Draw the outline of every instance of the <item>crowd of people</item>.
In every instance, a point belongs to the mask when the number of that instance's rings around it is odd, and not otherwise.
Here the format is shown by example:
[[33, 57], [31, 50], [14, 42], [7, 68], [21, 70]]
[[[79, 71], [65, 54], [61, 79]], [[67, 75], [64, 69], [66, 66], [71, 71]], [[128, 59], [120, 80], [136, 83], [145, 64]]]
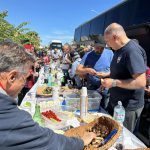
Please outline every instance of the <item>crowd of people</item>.
[[23, 96], [32, 88], [38, 77], [38, 73], [41, 65], [47, 65], [52, 61], [60, 61], [62, 65], [61, 66], [65, 78], [64, 87], [67, 83], [67, 80], [72, 80], [72, 87], [80, 89], [82, 86], [86, 86], [90, 90], [98, 90], [102, 96], [102, 100], [100, 106], [104, 108], [110, 115], [113, 115], [113, 111], [118, 101], [121, 101], [125, 109], [125, 117], [124, 126], [132, 132], [134, 132], [136, 125], [140, 118], [141, 113], [144, 107], [145, 95], [149, 98], [150, 94], [150, 70], [147, 66], [147, 58], [144, 49], [134, 40], [128, 38], [122, 26], [116, 23], [112, 23], [105, 29], [104, 36], [104, 40], [100, 41], [94, 41], [93, 45], [82, 46], [78, 47], [74, 45], [64, 44], [62, 50], [62, 51], [56, 48], [52, 50], [45, 51], [43, 50], [36, 53], [36, 59], [22, 47], [12, 42], [1, 42], [0, 46], [0, 118], [1, 122], [0, 127], [0, 135], [1, 139], [0, 146], [3, 150], [7, 150], [10, 148], [11, 150], [28, 149], [34, 149], [38, 150], [49, 149], [56, 150], [54, 149], [70, 150], [70, 146], [72, 150], [82, 150], [84, 146], [90, 143], [95, 136], [95, 133], [87, 133], [81, 138], [69, 138], [55, 133], [49, 129], [40, 127], [38, 124], [33, 121], [31, 116], [26, 112], [17, 108], [17, 106], [22, 102], [17, 100], [18, 95], [20, 91]]

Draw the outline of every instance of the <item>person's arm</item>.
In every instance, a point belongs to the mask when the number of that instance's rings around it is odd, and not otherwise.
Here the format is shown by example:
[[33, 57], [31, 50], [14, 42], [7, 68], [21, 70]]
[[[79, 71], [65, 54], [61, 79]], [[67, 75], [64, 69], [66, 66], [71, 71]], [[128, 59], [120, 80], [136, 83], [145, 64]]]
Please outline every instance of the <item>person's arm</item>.
[[146, 91], [147, 96], [150, 96], [150, 88], [148, 87], [149, 88], [145, 88], [145, 93]]
[[100, 78], [105, 78], [110, 76], [110, 72], [97, 72], [96, 75], [97, 76]]
[[78, 64], [75, 62], [72, 64], [72, 66], [69, 73], [70, 78], [74, 78], [74, 77], [76, 73], [76, 69]]
[[8, 134], [5, 135], [7, 136], [5, 139], [5, 146], [8, 147], [13, 147], [12, 150], [19, 149], [23, 149], [42, 150], [46, 149], [51, 150], [59, 150], [57, 149], [66, 150], [70, 150], [70, 148], [73, 150], [83, 150], [84, 146], [85, 145], [89, 144], [95, 136], [95, 134], [93, 133], [85, 133], [85, 135], [81, 138], [83, 139], [72, 137], [73, 138], [66, 137], [66, 136], [54, 133], [53, 131], [47, 128], [43, 128], [33, 121], [31, 117], [27, 112], [23, 111], [19, 111], [15, 118], [14, 119], [15, 122], [18, 122], [18, 125], [16, 125], [10, 129]]
[[144, 88], [145, 90], [146, 82], [146, 73], [145, 75], [146, 70], [145, 59], [142, 52], [142, 48], [141, 48], [137, 45], [132, 45], [132, 48], [128, 47], [131, 49], [126, 53], [126, 64], [125, 64], [128, 70], [132, 77], [131, 79], [124, 80], [114, 79], [116, 80], [110, 78], [102, 80], [102, 84], [103, 86], [108, 88], [115, 87], [115, 86], [118, 87], [128, 89], [137, 89]]
[[70, 64], [71, 64], [71, 62], [67, 57], [65, 60], [65, 63]]
[[63, 63], [71, 64], [71, 60], [69, 58], [69, 54], [66, 54], [65, 57], [65, 62]]
[[125, 80], [113, 79], [109, 78], [103, 79], [101, 81], [102, 85], [107, 88], [118, 87], [128, 89], [138, 89], [142, 88], [144, 89], [146, 85], [146, 77], [145, 73], [141, 73], [143, 74], [134, 74], [132, 77], [134, 78]]
[[91, 68], [87, 68], [85, 67], [81, 64], [79, 64], [76, 71], [78, 75], [79, 74], [85, 74], [83, 75], [87, 74], [96, 75], [96, 71], [95, 70]]

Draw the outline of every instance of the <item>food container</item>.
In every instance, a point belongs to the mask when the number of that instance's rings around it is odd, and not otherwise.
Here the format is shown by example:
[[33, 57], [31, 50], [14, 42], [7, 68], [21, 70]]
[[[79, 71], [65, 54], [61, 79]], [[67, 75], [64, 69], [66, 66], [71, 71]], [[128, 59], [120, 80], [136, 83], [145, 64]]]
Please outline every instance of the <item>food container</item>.
[[47, 108], [46, 109], [41, 111], [42, 112], [40, 113], [45, 112], [50, 110], [54, 112], [61, 121], [57, 121], [53, 119], [50, 119], [46, 117], [43, 114], [42, 116], [45, 121], [45, 127], [49, 128], [53, 130], [59, 130], [66, 127], [67, 125], [68, 127], [67, 121], [73, 119], [75, 117], [74, 114], [74, 113], [76, 110], [75, 108], [70, 106], [65, 106], [61, 105], [58, 107], [59, 106], [55, 107], [55, 106]]
[[[88, 111], [90, 110], [94, 111], [98, 111], [100, 106], [100, 104], [102, 97], [97, 91], [88, 90]], [[70, 94], [71, 93], [65, 95], [66, 103], [67, 106], [71, 106], [77, 108], [77, 110], [80, 110], [80, 93], [72, 93]]]

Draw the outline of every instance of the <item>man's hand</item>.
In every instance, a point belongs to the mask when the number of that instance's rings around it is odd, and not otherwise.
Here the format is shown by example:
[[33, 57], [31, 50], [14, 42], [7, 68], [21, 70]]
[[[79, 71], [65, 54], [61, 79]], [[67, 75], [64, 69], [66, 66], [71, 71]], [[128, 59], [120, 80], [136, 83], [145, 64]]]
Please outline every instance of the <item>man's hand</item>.
[[85, 74], [76, 74], [82, 79], [86, 79], [87, 75]]
[[70, 64], [71, 64], [71, 62], [67, 57], [65, 60], [65, 63]]
[[148, 96], [150, 96], [150, 88], [145, 88], [145, 92], [146, 91]]
[[91, 143], [91, 142], [95, 137], [96, 139], [96, 134], [92, 132], [85, 132], [82, 138], [82, 139], [84, 142], [84, 146], [85, 146]]
[[89, 73], [91, 75], [96, 75], [97, 72], [93, 69], [91, 68], [84, 68], [87, 69], [87, 73]]
[[103, 87], [107, 88], [111, 88], [113, 83], [113, 79], [109, 78], [104, 78], [106, 79], [101, 79], [101, 83]]
[[39, 75], [38, 71], [37, 73], [36, 71], [34, 74], [35, 77], [38, 77]]
[[100, 78], [108, 77], [110, 74], [110, 72], [97, 72], [96, 75], [97, 76]]

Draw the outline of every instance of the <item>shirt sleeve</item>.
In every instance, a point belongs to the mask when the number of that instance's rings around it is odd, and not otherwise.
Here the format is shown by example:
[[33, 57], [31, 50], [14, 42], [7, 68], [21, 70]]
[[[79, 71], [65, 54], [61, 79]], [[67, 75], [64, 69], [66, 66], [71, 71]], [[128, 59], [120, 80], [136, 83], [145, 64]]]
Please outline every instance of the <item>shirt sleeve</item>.
[[110, 56], [110, 63], [111, 63], [114, 55], [112, 51], [113, 50], [109, 50], [111, 51]]
[[73, 63], [69, 74], [70, 78], [73, 78], [76, 74], [76, 69], [79, 63], [79, 61], [78, 63], [77, 61]]
[[[36, 123], [32, 120], [31, 116], [26, 113], [24, 113], [24, 116], [22, 116], [24, 119], [21, 123], [10, 131], [7, 137], [7, 141], [4, 143], [7, 143], [7, 147], [11, 147], [12, 148], [11, 150], [27, 149], [38, 150], [70, 150], [71, 147], [71, 150], [83, 150], [84, 145], [82, 140], [78, 138], [70, 138], [63, 135], [57, 134], [55, 133], [51, 130], [47, 128], [43, 128], [41, 127]], [[21, 115], [20, 116], [21, 118]]]
[[133, 75], [139, 73], [145, 73], [146, 71], [146, 64], [144, 63], [144, 59], [142, 55], [142, 52], [138, 49], [139, 50], [133, 49], [131, 50], [130, 51], [127, 55], [127, 62], [126, 60], [127, 64], [127, 67], [131, 75]]
[[84, 66], [85, 64], [86, 59], [88, 54], [85, 54], [82, 59], [80, 63], [80, 64]]

